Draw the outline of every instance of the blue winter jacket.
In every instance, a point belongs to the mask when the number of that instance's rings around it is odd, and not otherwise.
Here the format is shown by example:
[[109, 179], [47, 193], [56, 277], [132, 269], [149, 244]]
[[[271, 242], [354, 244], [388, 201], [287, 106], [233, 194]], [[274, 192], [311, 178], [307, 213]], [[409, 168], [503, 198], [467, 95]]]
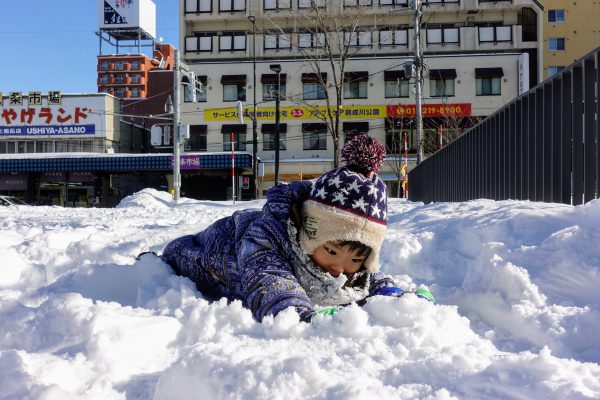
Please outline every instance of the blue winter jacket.
[[[169, 243], [161, 256], [177, 273], [193, 280], [203, 295], [210, 299], [225, 297], [230, 300], [241, 300], [245, 307], [249, 308], [257, 321], [261, 321], [267, 315], [275, 315], [287, 307], [295, 307], [302, 320], [309, 322], [314, 308], [307, 295], [294, 275], [291, 260], [293, 253], [288, 232], [288, 221], [291, 217], [293, 205], [305, 201], [311, 188], [311, 181], [302, 181], [274, 187], [267, 192], [267, 201], [262, 210], [258, 209], [239, 211], [217, 221], [204, 230], [195, 235], [184, 236]], [[369, 277], [369, 296], [377, 294], [377, 291], [385, 287], [396, 286], [390, 278], [378, 273], [371, 273]]]

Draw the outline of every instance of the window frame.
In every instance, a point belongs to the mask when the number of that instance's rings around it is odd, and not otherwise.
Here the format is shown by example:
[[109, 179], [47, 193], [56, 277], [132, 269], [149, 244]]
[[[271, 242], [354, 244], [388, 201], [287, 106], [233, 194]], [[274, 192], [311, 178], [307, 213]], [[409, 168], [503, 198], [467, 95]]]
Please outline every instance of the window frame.
[[[292, 8], [292, 0], [271, 0], [275, 2], [275, 7], [273, 8], [267, 8], [266, 5], [266, 1], [268, 0], [263, 0], [263, 10], [266, 11], [272, 11], [287, 10], [291, 10]], [[287, 1], [289, 5], [288, 7], [280, 7], [280, 3], [282, 2], [286, 2]]]
[[[389, 27], [379, 28], [379, 47], [387, 47], [404, 46], [404, 47], [408, 46], [408, 28], [393, 29]], [[391, 43], [383, 43], [382, 38], [382, 32], [391, 32]], [[399, 32], [404, 32], [405, 38], [404, 42], [397, 42]]]
[[[394, 80], [384, 80], [384, 98], [406, 98], [410, 97], [410, 81], [407, 79], [398, 79]], [[388, 95], [388, 88], [392, 83], [397, 89], [399, 95]], [[404, 89], [406, 90], [406, 95], [403, 95]]]
[[[357, 80], [351, 81], [345, 80], [343, 90], [343, 99], [368, 99], [368, 80]], [[352, 95], [348, 96], [351, 92], [355, 92]], [[361, 95], [362, 91], [364, 93]]]
[[[551, 37], [553, 38], [548, 38], [548, 51], [565, 51], [566, 45], [566, 41], [564, 37]], [[551, 44], [553, 43], [554, 42], [556, 48], [552, 48]], [[559, 43], [561, 43], [562, 41], [562, 48], [560, 48]]]
[[[425, 27], [426, 32], [426, 43], [429, 47], [429, 45], [439, 45], [443, 46], [448, 45], [460, 45], [460, 38], [461, 40], [460, 32], [460, 28], [450, 25], [437, 24], [433, 25], [434, 24]], [[434, 30], [440, 30], [441, 40], [440, 42], [431, 41], [429, 36], [430, 32]], [[446, 32], [451, 30], [456, 30], [457, 34], [457, 41], [446, 41], [445, 36], [446, 38]]]
[[[297, 5], [299, 10], [305, 10], [313, 8], [324, 9], [326, 8], [326, 0], [302, 0], [298, 0]], [[309, 5], [305, 6], [301, 5], [301, 1], [305, 1], [310, 3]], [[319, 3], [321, 4], [316, 4]]]
[[[326, 128], [323, 130], [306, 132], [302, 132], [303, 147], [303, 151], [320, 151], [327, 150], [327, 135], [328, 133]], [[310, 146], [310, 139], [316, 139], [314, 146]], [[306, 145], [308, 141], [308, 146]]]
[[[231, 102], [242, 101], [246, 101], [246, 85], [244, 84], [222, 84], [223, 88], [223, 102]], [[229, 99], [225, 97], [226, 93], [226, 86], [236, 86], [236, 88], [237, 98], [233, 99]]]
[[[430, 78], [430, 97], [441, 98], [454, 97], [455, 95], [455, 82], [456, 78], [452, 78], [438, 79]], [[448, 86], [445, 81], [452, 81], [452, 93], [448, 94], [447, 90], [445, 88], [443, 94], [438, 94], [439, 82], [444, 82], [443, 87], [448, 87]], [[436, 89], [435, 95], [432, 89], [432, 85], [433, 85], [435, 81]]]
[[[247, 47], [247, 36], [245, 32], [237, 31], [233, 32], [225, 32], [221, 35], [219, 35], [219, 52], [227, 52], [246, 51]], [[236, 42], [235, 37], [244, 37], [244, 45], [243, 49], [235, 47]], [[231, 48], [222, 48], [222, 39], [228, 37], [229, 37], [231, 41]]]
[[[247, 139], [247, 132], [234, 132], [234, 140], [235, 144], [234, 147], [234, 151], [246, 151], [247, 143], [246, 145]], [[231, 133], [222, 133], [223, 137], [223, 151], [231, 151], [231, 140], [230, 142]]]
[[[185, 0], [184, 7], [184, 13], [187, 14], [195, 14], [212, 13], [213, 11], [213, 2], [212, 0]], [[193, 2], [195, 1], [196, 5], [195, 9], [188, 10], [188, 2]], [[201, 4], [205, 4], [209, 5], [210, 9], [208, 10], [202, 10]]]
[[[494, 77], [492, 78], [476, 78], [476, 96], [502, 96], [502, 78], [498, 77]], [[494, 85], [497, 81], [497, 94], [494, 90]], [[487, 84], [485, 88], [490, 90], [484, 90], [484, 83]]]
[[[501, 43], [513, 43], [513, 37], [512, 26], [508, 25], [480, 25], [482, 26], [477, 26], [478, 30], [477, 35], [478, 33], [478, 40], [480, 44], [485, 43], [494, 43], [492, 44]], [[498, 28], [508, 28], [509, 35], [509, 39], [503, 40], [498, 39]], [[481, 31], [483, 29], [493, 29], [492, 40], [482, 40], [481, 38], [482, 36]]]
[[[565, 21], [565, 9], [550, 9], [548, 10], [547, 21], [549, 23], [564, 23]], [[558, 18], [559, 12], [562, 16], [561, 20]], [[553, 19], [551, 19], [551, 12], [553, 15]]]
[[[327, 98], [327, 91], [326, 87], [319, 82], [303, 82], [303, 100], [323, 100]], [[315, 96], [317, 97], [307, 97], [306, 94], [308, 93], [316, 93]], [[315, 85], [314, 89], [308, 90], [307, 89], [307, 85]], [[322, 97], [319, 97], [320, 94], [322, 94]]]
[[[219, 13], [226, 13], [245, 12], [247, 9], [247, 0], [218, 0], [219, 5], [218, 9]], [[226, 9], [222, 8], [223, 2], [227, 2], [225, 1], [229, 1], [231, 5], [231, 9]], [[237, 3], [241, 1], [243, 1], [243, 9], [237, 9], [235, 8], [236, 4]]]
[[[272, 34], [263, 34], [263, 49], [266, 51], [273, 50], [277, 51], [284, 50], [291, 50], [292, 46], [292, 40], [291, 33], [276, 33]], [[275, 47], [267, 47], [267, 41], [268, 37], [274, 37], [275, 41]], [[281, 38], [282, 36], [287, 38], [288, 47], [281, 47]]]

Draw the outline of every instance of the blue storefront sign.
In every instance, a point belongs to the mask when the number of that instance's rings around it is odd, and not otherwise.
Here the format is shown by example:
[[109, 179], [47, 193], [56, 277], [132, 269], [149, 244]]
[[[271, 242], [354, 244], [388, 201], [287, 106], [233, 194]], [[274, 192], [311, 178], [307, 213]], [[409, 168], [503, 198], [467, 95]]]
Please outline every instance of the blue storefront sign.
[[43, 136], [82, 135], [95, 134], [95, 127], [94, 123], [89, 125], [51, 125], [29, 126], [0, 126], [0, 137], [5, 136]]

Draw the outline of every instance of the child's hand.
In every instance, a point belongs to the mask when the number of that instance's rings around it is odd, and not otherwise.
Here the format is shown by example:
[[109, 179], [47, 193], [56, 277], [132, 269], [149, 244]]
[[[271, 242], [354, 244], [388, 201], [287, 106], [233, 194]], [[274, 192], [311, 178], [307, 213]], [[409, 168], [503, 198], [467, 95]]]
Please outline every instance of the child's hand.
[[418, 297], [425, 299], [429, 301], [434, 304], [436, 303], [434, 296], [425, 288], [421, 287], [416, 290], [415, 293], [417, 296]]
[[332, 316], [336, 314], [338, 312], [339, 308], [337, 307], [327, 307], [329, 308], [325, 308], [318, 311], [313, 312], [313, 316], [319, 315]]

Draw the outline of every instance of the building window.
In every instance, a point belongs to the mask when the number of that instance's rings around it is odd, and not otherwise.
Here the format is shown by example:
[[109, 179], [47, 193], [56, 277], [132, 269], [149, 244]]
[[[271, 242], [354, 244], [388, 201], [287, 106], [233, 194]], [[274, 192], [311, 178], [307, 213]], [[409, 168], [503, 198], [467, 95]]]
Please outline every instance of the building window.
[[367, 6], [371, 6], [372, 4], [372, 0], [344, 0], [344, 7], [352, 7]]
[[368, 134], [369, 130], [369, 122], [343, 122], [344, 144], [357, 135], [362, 134]]
[[141, 78], [140, 75], [135, 74], [130, 77], [132, 85], [133, 84], [139, 84], [141, 82]]
[[139, 70], [140, 68], [139, 69], [140, 64], [139, 61], [132, 61], [131, 64], [131, 70]]
[[326, 6], [326, 0], [298, 0], [298, 7], [299, 9], [320, 8], [325, 8]]
[[502, 68], [475, 68], [476, 88], [476, 96], [482, 96], [501, 95], [501, 79], [504, 75]]
[[115, 63], [115, 69], [120, 71], [124, 70], [124, 62], [119, 61]]
[[108, 75], [105, 75], [101, 76], [100, 80], [102, 84], [108, 84], [109, 80], [109, 76]]
[[264, 10], [276, 10], [291, 9], [291, 0], [264, 0]]
[[213, 48], [213, 38], [214, 32], [196, 32], [194, 36], [187, 36], [185, 39], [185, 52], [212, 52]]
[[563, 38], [549, 38], [548, 41], [548, 50], [551, 51], [561, 51], [565, 50], [565, 39]]
[[344, 39], [348, 46], [356, 47], [361, 46], [371, 46], [372, 42], [372, 31], [353, 31], [351, 32], [344, 32]]
[[380, 47], [389, 46], [395, 46], [399, 45], [406, 46], [408, 45], [408, 29], [400, 29], [382, 28], [379, 32], [379, 43]]
[[115, 83], [120, 84], [126, 83], [125, 82], [125, 75], [123, 74], [117, 74], [115, 79]]
[[327, 73], [321, 73], [321, 77], [317, 76], [317, 74], [311, 73], [302, 73], [303, 91], [303, 99], [306, 100], [326, 99], [326, 90], [325, 86], [327, 81]]
[[430, 70], [430, 93], [431, 97], [450, 97], [455, 95], [455, 80], [457, 76], [455, 69], [438, 69], [436, 70]]
[[564, 9], [551, 9], [553, 10], [548, 10], [548, 22], [553, 23], [560, 22], [564, 22]]
[[309, 123], [305, 124], [302, 124], [303, 140], [303, 150], [327, 150], [327, 128], [326, 124], [322, 123]]
[[476, 81], [476, 95], [480, 96], [501, 95], [501, 78], [477, 78]]
[[140, 97], [140, 89], [138, 88], [132, 88], [130, 92], [130, 96], [136, 98], [136, 97]]
[[320, 48], [324, 46], [326, 42], [326, 38], [324, 33], [320, 32], [304, 32], [299, 34], [299, 42], [298, 44], [300, 48]]
[[212, 12], [212, 0], [185, 0], [185, 13], [208, 13]]
[[[207, 76], [196, 76], [196, 102], [207, 102], [207, 89], [206, 91], [207, 83]], [[193, 102], [193, 87], [189, 84], [184, 84], [184, 102]]]
[[223, 101], [246, 101], [246, 75], [223, 75], [221, 81], [223, 88]]
[[125, 91], [125, 89], [123, 88], [117, 88], [115, 92], [116, 97], [124, 97]]
[[385, 93], [385, 98], [394, 98], [409, 97], [409, 80], [405, 78], [404, 71], [384, 71]]
[[234, 12], [245, 11], [246, 9], [246, 0], [219, 0], [219, 11], [222, 12]]
[[[261, 132], [263, 136], [263, 150], [268, 151], [272, 151], [276, 150], [276, 135], [275, 124], [262, 124], [261, 128]], [[286, 142], [287, 124], [279, 124], [279, 150], [286, 150]]]
[[224, 32], [222, 36], [219, 37], [219, 51], [240, 51], [246, 49], [246, 36], [244, 32]]
[[187, 146], [186, 150], [191, 151], [207, 151], [207, 125], [190, 125], [190, 137], [187, 142]]
[[100, 64], [100, 69], [103, 71], [108, 71], [109, 67], [109, 63], [106, 61], [105, 61]]
[[429, 5], [434, 4], [443, 4], [441, 5], [450, 4], [455, 4], [459, 3], [459, 0], [427, 0], [427, 4]]
[[459, 44], [459, 29], [452, 26], [434, 25], [427, 25], [426, 32], [427, 44], [439, 44], [443, 45], [448, 44]]
[[264, 50], [270, 50], [274, 49], [278, 50], [285, 49], [291, 49], [291, 42], [289, 34], [265, 34], [264, 37]]
[[401, 6], [408, 7], [408, 0], [380, 0], [379, 3], [381, 5], [397, 5]]
[[512, 42], [512, 30], [511, 26], [478, 26], [479, 43], [491, 43], [508, 42]]
[[[264, 101], [276, 100], [277, 88], [277, 74], [262, 74], [261, 78], [263, 98]], [[280, 74], [280, 99], [285, 99], [286, 91], [286, 74]]]
[[237, 151], [246, 151], [246, 125], [232, 124], [223, 124], [221, 130], [223, 138], [223, 151], [231, 151], [231, 135], [233, 132], [233, 139], [235, 143], [234, 150]]
[[548, 77], [550, 77], [564, 70], [566, 68], [563, 66], [549, 66], [548, 65], [547, 70]]
[[346, 72], [344, 78], [344, 99], [366, 99], [368, 96], [368, 72], [364, 72]]

